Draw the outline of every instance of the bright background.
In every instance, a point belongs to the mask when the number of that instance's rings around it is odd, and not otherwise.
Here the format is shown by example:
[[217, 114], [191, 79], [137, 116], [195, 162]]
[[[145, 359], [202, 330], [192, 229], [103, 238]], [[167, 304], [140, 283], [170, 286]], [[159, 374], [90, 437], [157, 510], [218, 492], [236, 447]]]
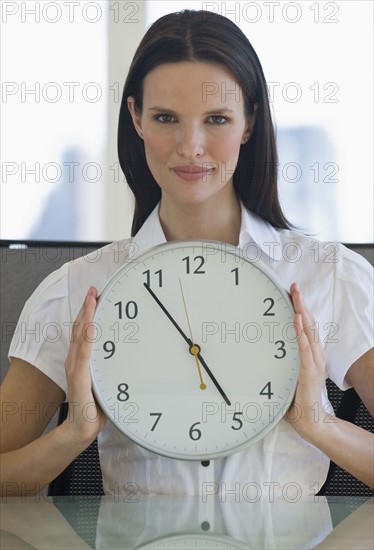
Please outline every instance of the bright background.
[[116, 150], [116, 133], [121, 91], [132, 56], [147, 27], [161, 15], [186, 8], [210, 9], [230, 18], [242, 28], [257, 51], [267, 79], [276, 127], [280, 160], [279, 173], [281, 200], [288, 218], [302, 230], [322, 239], [353, 243], [373, 241], [373, 44], [372, 33], [373, 5], [372, 1], [300, 2], [278, 1], [254, 2], [145, 1], [141, 2], [107, 1], [58, 2], [41, 1], [1, 2], [2, 123], [1, 170], [1, 238], [11, 240], [110, 241], [130, 236], [132, 198], [119, 171]]

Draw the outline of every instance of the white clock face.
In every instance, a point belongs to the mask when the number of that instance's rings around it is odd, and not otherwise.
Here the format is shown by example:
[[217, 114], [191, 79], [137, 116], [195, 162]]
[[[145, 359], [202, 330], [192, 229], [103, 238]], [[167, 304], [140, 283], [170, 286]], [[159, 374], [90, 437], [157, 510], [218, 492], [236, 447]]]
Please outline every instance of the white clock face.
[[299, 359], [297, 341], [293, 323], [293, 308], [286, 293], [263, 264], [248, 262], [240, 251], [228, 245], [198, 241], [169, 243], [153, 248], [118, 271], [108, 284], [100, 297], [95, 315], [96, 335], [91, 357], [91, 370], [94, 392], [103, 410], [119, 429], [137, 443], [159, 454], [180, 459], [202, 460], [224, 456], [242, 449], [265, 435], [285, 414], [293, 398], [297, 380]]

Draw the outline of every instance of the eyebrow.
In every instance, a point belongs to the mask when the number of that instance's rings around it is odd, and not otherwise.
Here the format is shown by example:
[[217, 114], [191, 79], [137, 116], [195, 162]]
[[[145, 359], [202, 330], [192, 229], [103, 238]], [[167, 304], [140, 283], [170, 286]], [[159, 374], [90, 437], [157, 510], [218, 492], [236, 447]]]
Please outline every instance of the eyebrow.
[[[228, 108], [223, 108], [215, 109], [208, 111], [204, 113], [203, 114], [207, 116], [210, 115], [220, 114], [227, 113], [233, 113], [233, 110], [227, 107]], [[159, 106], [156, 106], [148, 108], [148, 111], [166, 112], [174, 115], [178, 114], [176, 112], [170, 109]]]

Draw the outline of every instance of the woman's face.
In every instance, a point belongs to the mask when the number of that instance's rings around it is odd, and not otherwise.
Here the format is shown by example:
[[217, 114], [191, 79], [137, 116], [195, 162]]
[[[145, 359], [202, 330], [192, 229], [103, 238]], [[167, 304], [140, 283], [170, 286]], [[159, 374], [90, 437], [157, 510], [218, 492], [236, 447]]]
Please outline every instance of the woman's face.
[[254, 117], [250, 120], [246, 120], [244, 100], [240, 87], [230, 73], [221, 65], [204, 62], [180, 62], [161, 65], [149, 72], [144, 81], [143, 108], [141, 113], [136, 112], [134, 98], [128, 98], [128, 105], [137, 131], [144, 141], [146, 159], [151, 172], [162, 191], [162, 201], [170, 201], [175, 204], [194, 205], [200, 204], [219, 194], [224, 197], [226, 193], [233, 193], [233, 175], [238, 159], [240, 147], [248, 139], [254, 123]]

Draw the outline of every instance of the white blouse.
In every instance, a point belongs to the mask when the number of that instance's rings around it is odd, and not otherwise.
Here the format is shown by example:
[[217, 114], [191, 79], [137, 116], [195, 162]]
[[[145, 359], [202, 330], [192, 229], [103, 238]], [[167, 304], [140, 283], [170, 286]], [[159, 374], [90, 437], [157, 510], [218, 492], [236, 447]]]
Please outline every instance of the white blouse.
[[[206, 495], [218, 492], [222, 496], [232, 493], [251, 500], [259, 496], [271, 497], [277, 495], [290, 500], [316, 493], [324, 482], [330, 461], [320, 450], [301, 438], [289, 423], [283, 420], [261, 440], [245, 450], [224, 458], [211, 460], [208, 466], [204, 466], [198, 461], [185, 461], [162, 457], [140, 447], [123, 435], [110, 421], [98, 436], [99, 449], [105, 493], [114, 495], [143, 494], [171, 494]], [[348, 388], [345, 378], [348, 369], [355, 361], [373, 346], [373, 269], [366, 260], [339, 244], [319, 241], [290, 230], [277, 230], [242, 206], [242, 216], [239, 245], [244, 256], [255, 262], [259, 259], [274, 271], [287, 291], [294, 280], [299, 284], [308, 307], [315, 319], [315, 333], [319, 335], [327, 355], [327, 375], [342, 389]], [[26, 303], [10, 347], [9, 356], [21, 358], [41, 370], [66, 392], [67, 388], [64, 363], [68, 350], [72, 326], [89, 287], [94, 286], [101, 292], [110, 277], [125, 263], [147, 249], [166, 241], [158, 216], [159, 204], [150, 215], [134, 238], [113, 243], [74, 261], [67, 263], [44, 280]], [[323, 400], [328, 408], [327, 393], [323, 388]]]

